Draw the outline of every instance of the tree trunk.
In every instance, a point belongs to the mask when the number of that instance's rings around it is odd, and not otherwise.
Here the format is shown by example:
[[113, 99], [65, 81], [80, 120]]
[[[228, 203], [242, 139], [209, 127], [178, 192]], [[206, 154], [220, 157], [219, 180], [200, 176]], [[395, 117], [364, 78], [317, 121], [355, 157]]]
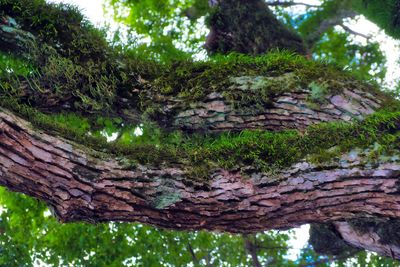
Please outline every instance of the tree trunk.
[[260, 0], [232, 1], [218, 0], [220, 1], [209, 1], [209, 5], [215, 10], [210, 19], [210, 31], [205, 46], [208, 52], [213, 53], [225, 53], [236, 52], [255, 55], [265, 53], [274, 49], [285, 49], [302, 54], [306, 54], [305, 46], [301, 37], [278, 20], [271, 11], [265, 1]]

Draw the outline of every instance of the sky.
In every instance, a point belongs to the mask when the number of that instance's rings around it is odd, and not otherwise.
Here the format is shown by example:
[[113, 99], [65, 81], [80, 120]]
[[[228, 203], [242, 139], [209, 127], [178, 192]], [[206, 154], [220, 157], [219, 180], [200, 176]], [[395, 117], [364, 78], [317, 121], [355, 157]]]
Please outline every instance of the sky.
[[[400, 57], [400, 43], [382, 33], [376, 25], [370, 22], [363, 17], [359, 17], [357, 20], [346, 22], [346, 26], [348, 26], [353, 30], [360, 33], [374, 36], [372, 40], [377, 40], [380, 44], [382, 49], [387, 56], [387, 62], [388, 72], [386, 82], [388, 86], [392, 86], [395, 80], [400, 78], [400, 69], [398, 61]], [[99, 26], [103, 25], [107, 23], [114, 27], [116, 24], [109, 17], [104, 14], [103, 5], [103, 0], [51, 0], [47, 2], [53, 2], [57, 3], [62, 2], [72, 4], [79, 6], [82, 11], [86, 16], [94, 25]], [[294, 230], [294, 237], [290, 242], [290, 246], [294, 248], [288, 251], [290, 259], [295, 259], [303, 246], [307, 243], [309, 236], [309, 225], [303, 225], [303, 226]], [[306, 0], [302, 2], [309, 4], [319, 4], [319, 0]], [[360, 42], [365, 42], [364, 38], [358, 37], [355, 39]], [[301, 6], [298, 10], [301, 12]]]

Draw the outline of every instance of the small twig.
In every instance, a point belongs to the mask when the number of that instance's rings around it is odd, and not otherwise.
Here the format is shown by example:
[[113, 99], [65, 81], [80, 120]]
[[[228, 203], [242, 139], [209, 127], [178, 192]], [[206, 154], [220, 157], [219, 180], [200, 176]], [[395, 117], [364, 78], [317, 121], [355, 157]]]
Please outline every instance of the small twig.
[[253, 263], [253, 267], [262, 267], [262, 266], [258, 258], [258, 251], [257, 246], [253, 240], [252, 241], [250, 235], [243, 235], [243, 238], [245, 242], [245, 249], [252, 258]]
[[302, 5], [308, 7], [314, 7], [316, 8], [321, 6], [317, 5], [314, 5], [301, 2], [291, 2], [293, 1], [287, 2], [278, 1], [274, 1], [272, 2], [267, 2], [266, 4], [269, 6], [279, 6], [288, 7], [298, 5]]
[[194, 251], [190, 243], [188, 241], [187, 249], [188, 247], [188, 250], [190, 253], [192, 257], [192, 259], [195, 265], [199, 265], [199, 260], [196, 256]]
[[344, 30], [351, 34], [359, 36], [364, 38], [368, 40], [372, 37], [371, 36], [360, 33], [353, 30], [343, 24], [339, 24]]

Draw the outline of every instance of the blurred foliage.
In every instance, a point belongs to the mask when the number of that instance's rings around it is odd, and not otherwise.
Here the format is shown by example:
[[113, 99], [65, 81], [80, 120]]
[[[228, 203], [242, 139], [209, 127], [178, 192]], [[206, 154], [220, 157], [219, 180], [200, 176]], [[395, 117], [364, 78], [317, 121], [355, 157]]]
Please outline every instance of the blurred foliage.
[[393, 38], [400, 39], [400, 0], [352, 0], [352, 7], [359, 12], [375, 23], [384, 30], [387, 34], [392, 36]]
[[[0, 266], [35, 266], [35, 263], [43, 262], [52, 266], [177, 266], [188, 266], [190, 262], [195, 266], [245, 266], [251, 265], [251, 260], [246, 254], [243, 237], [239, 235], [219, 234], [214, 234], [206, 232], [179, 232], [164, 230], [138, 224], [117, 223], [101, 224], [96, 225], [81, 223], [60, 224], [51, 216], [44, 204], [21, 194], [11, 193], [2, 188], [0, 192], [0, 202], [3, 208], [0, 224]], [[285, 233], [268, 232], [251, 236], [254, 242], [261, 247], [259, 255], [261, 261], [274, 260], [273, 266], [296, 266], [295, 262], [285, 259], [288, 243], [289, 235]]]
[[365, 45], [360, 45], [351, 41], [351, 37], [349, 33], [331, 29], [323, 35], [322, 39], [318, 42], [316, 44], [314, 48], [314, 57], [321, 60], [325, 60], [326, 62], [335, 63], [341, 66], [343, 66], [361, 79], [373, 82], [382, 83], [386, 75], [386, 57], [380, 49], [378, 42], [369, 42]]
[[129, 0], [125, 1], [113, 0], [105, 2], [109, 4], [108, 8], [113, 7], [112, 13], [117, 20], [126, 24], [134, 34], [130, 36], [129, 45], [134, 47], [136, 52], [149, 58], [153, 58], [164, 62], [173, 60], [186, 59], [201, 50], [205, 40], [204, 21], [204, 16], [209, 10], [207, 0]]

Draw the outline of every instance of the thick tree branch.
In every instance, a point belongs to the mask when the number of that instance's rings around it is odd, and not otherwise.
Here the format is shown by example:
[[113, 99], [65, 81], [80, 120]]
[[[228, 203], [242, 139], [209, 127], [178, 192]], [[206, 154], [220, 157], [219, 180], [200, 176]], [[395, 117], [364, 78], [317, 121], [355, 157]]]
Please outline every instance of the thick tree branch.
[[[214, 161], [205, 172], [208, 179], [200, 181], [191, 179], [190, 168], [195, 167], [186, 161], [163, 161], [158, 163], [143, 165], [129, 161], [129, 157], [101, 152], [34, 128], [30, 124], [9, 111], [0, 109], [0, 184], [45, 201], [62, 222], [79, 221], [99, 222], [116, 221], [136, 221], [171, 229], [194, 230], [201, 229], [239, 233], [251, 233], [271, 229], [285, 229], [307, 223], [334, 223], [345, 242], [400, 259], [398, 239], [389, 241], [376, 238], [376, 229], [360, 233], [348, 228], [343, 222], [364, 217], [379, 217], [391, 220], [400, 219], [399, 191], [400, 165], [399, 152], [396, 147], [390, 151], [394, 156], [372, 159], [367, 150], [360, 153], [356, 151], [345, 152], [325, 163], [315, 163], [307, 157], [286, 168], [267, 173], [259, 171], [244, 160], [241, 164], [227, 170]], [[276, 131], [287, 129], [295, 129], [304, 133], [309, 125], [329, 121], [362, 119], [384, 105], [384, 97], [348, 78], [329, 77], [315, 67], [305, 72], [297, 71], [310, 65], [308, 61], [297, 65], [298, 59], [288, 62], [281, 58], [273, 68], [258, 72], [259, 64], [248, 72], [237, 72], [219, 81], [217, 89], [213, 83], [201, 81], [201, 74], [213, 71], [206, 66], [185, 70], [194, 77], [182, 77], [180, 86], [200, 90], [175, 90], [172, 81], [166, 77], [152, 78], [160, 82], [152, 81], [141, 85], [140, 100], [141, 110], [137, 105], [137, 93], [128, 100], [113, 90], [108, 104], [119, 109], [119, 104], [126, 103], [128, 113], [135, 117], [137, 113], [154, 111], [161, 126], [199, 132], [239, 131], [245, 129], [260, 129]], [[5, 45], [1, 49], [29, 51], [29, 43], [36, 41], [28, 35], [21, 39], [23, 33], [16, 27], [10, 29], [8, 25], [0, 25], [0, 37]], [[343, 10], [334, 18], [324, 21], [319, 30], [310, 36], [311, 42], [326, 29], [341, 22], [343, 18], [354, 16], [354, 12]], [[14, 88], [28, 98], [50, 100], [46, 92], [32, 92], [31, 88]], [[70, 107], [83, 102], [69, 102], [60, 95], [52, 105]], [[48, 102], [24, 101], [33, 103], [34, 108], [52, 109]], [[258, 6], [267, 10], [263, 1], [254, 0], [248, 10], [256, 10]], [[83, 63], [68, 61], [71, 68], [85, 70]], [[235, 33], [243, 27], [240, 21], [230, 32]], [[249, 243], [250, 252], [257, 265], [253, 244]], [[202, 96], [194, 99], [186, 96], [194, 91]], [[90, 91], [80, 97], [86, 100], [93, 96]], [[254, 45], [254, 54], [266, 50]], [[363, 243], [364, 234], [373, 238]], [[232, 10], [239, 11], [243, 8], [237, 4]], [[240, 66], [230, 64], [230, 71]], [[208, 255], [205, 259], [208, 265], [212, 256]], [[242, 44], [245, 49], [250, 45], [247, 41]], [[295, 37], [287, 32], [288, 40]], [[64, 59], [55, 53], [57, 60]], [[224, 8], [230, 10], [229, 2]], [[266, 44], [262, 39], [258, 44]]]
[[366, 158], [345, 155], [339, 160], [326, 165], [314, 165], [305, 161], [299, 163], [274, 175], [253, 172], [250, 179], [243, 177], [240, 173], [218, 169], [210, 171], [210, 182], [198, 183], [185, 180], [185, 171], [179, 166], [138, 166], [132, 169], [128, 169], [109, 156], [87, 149], [81, 150], [77, 145], [32, 129], [29, 124], [3, 110], [0, 114], [1, 120], [0, 149], [0, 175], [1, 183], [11, 189], [42, 199], [54, 208], [55, 213], [61, 221], [137, 221], [173, 229], [205, 229], [247, 233], [276, 228], [288, 228], [312, 222], [338, 221], [368, 214], [376, 216], [400, 218], [399, 191], [400, 161], [376, 163], [373, 167]]
[[320, 22], [318, 28], [314, 29], [313, 30], [306, 38], [308, 46], [311, 47], [316, 43], [327, 30], [337, 25], [339, 25], [343, 24], [343, 20], [347, 18], [353, 18], [358, 15], [358, 13], [354, 11], [346, 9], [341, 9], [336, 12], [335, 15], [329, 17], [325, 19]]
[[[345, 241], [355, 247], [377, 252], [378, 254], [393, 258], [394, 259], [400, 259], [400, 250], [399, 241], [397, 236], [398, 228], [390, 229], [392, 231], [387, 231], [385, 236], [380, 235], [387, 227], [387, 223], [379, 225], [381, 227], [375, 229], [372, 227], [363, 231], [358, 230], [348, 222], [335, 222], [334, 224], [337, 230]], [[396, 226], [398, 222], [395, 222]]]
[[[164, 108], [165, 116], [173, 119], [168, 121], [172, 123], [164, 127], [178, 128], [191, 131], [198, 130], [214, 131], [215, 132], [231, 130], [236, 131], [247, 129], [263, 129], [275, 131], [293, 128], [302, 131], [306, 129], [309, 125], [336, 120], [349, 121], [355, 118], [361, 118], [374, 112], [382, 104], [381, 100], [372, 94], [355, 89], [347, 89], [339, 94], [329, 94], [322, 96], [320, 100], [323, 104], [318, 104], [314, 105], [310, 102], [312, 97], [309, 89], [300, 89], [295, 92], [289, 93], [285, 93], [272, 99], [270, 106], [259, 109], [255, 107], [234, 107], [234, 103], [227, 99], [221, 94], [217, 93], [213, 93], [207, 96], [207, 102], [198, 102], [192, 103], [190, 107], [183, 108], [179, 106], [179, 102], [174, 99], [167, 100], [167, 104]], [[250, 83], [248, 88], [242, 85], [232, 86], [231, 91], [251, 95], [251, 77], [237, 77]], [[270, 78], [278, 81], [281, 78]]]

